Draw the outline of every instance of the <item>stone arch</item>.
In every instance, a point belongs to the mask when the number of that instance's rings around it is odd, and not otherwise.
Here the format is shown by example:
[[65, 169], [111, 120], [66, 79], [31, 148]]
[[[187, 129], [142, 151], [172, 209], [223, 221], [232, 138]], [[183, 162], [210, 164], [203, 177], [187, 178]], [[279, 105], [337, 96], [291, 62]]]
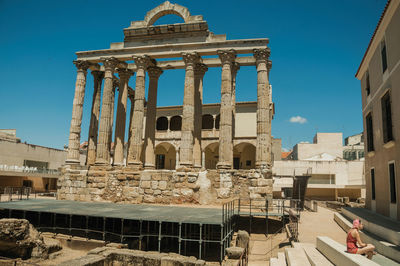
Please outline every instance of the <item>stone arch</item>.
[[214, 125], [214, 120], [213, 116], [209, 114], [206, 114], [202, 116], [202, 129], [213, 129]]
[[255, 169], [255, 158], [256, 148], [253, 144], [246, 142], [242, 142], [234, 146], [233, 151], [233, 167], [236, 169]]
[[156, 161], [155, 165], [156, 169], [167, 169], [171, 170], [175, 169], [176, 161], [176, 150], [174, 146], [170, 143], [166, 142], [162, 142], [157, 145], [155, 149], [155, 153]]
[[186, 7], [176, 4], [172, 4], [168, 1], [165, 1], [165, 2], [153, 9], [148, 12], [147, 13], [145, 19], [144, 17], [144, 21], [147, 27], [153, 25], [157, 20], [163, 16], [171, 14], [176, 15], [180, 17], [187, 23], [189, 22], [191, 16], [189, 11]]
[[206, 146], [204, 150], [205, 158], [205, 168], [208, 169], [216, 169], [216, 166], [219, 160], [219, 142], [213, 142]]
[[179, 116], [175, 116], [171, 117], [170, 122], [170, 130], [173, 131], [180, 131], [182, 127], [182, 117], [178, 115]]
[[158, 119], [157, 117], [156, 125], [156, 129], [159, 130], [168, 130], [168, 121], [167, 117], [159, 117]]

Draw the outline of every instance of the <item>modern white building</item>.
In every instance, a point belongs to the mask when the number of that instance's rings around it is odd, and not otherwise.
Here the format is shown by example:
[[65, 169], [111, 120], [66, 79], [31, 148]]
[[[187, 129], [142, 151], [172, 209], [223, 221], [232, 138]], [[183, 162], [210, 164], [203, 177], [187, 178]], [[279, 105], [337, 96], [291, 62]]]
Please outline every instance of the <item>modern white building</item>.
[[352, 138], [346, 142], [350, 145], [343, 146], [342, 133], [317, 133], [314, 138], [312, 143], [299, 143], [294, 146], [292, 154], [289, 160], [274, 161], [273, 171], [274, 181], [274, 197], [278, 197], [283, 194], [290, 197], [293, 184], [293, 177], [306, 175], [310, 176], [306, 193], [306, 198], [324, 200], [335, 200], [339, 197], [349, 197], [352, 201], [365, 196], [364, 159], [360, 158], [353, 160], [348, 160], [344, 159], [344, 153], [351, 149], [351, 145], [362, 146], [362, 141], [358, 142]]

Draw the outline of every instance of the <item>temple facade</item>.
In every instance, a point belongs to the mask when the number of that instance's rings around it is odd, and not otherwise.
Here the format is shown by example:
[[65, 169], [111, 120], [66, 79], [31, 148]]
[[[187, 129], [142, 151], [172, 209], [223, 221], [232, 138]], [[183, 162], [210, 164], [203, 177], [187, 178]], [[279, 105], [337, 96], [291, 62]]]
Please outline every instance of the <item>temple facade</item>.
[[[109, 49], [79, 52], [74, 63], [78, 67], [66, 164], [58, 184], [58, 198], [75, 200], [127, 202], [195, 202], [204, 203], [236, 196], [259, 198], [272, 196], [271, 123], [273, 116], [273, 106], [269, 81], [269, 72], [271, 68], [270, 51], [267, 38], [257, 39], [227, 40], [225, 35], [216, 35], [209, 31], [207, 22], [200, 15], [192, 16], [187, 8], [167, 1], [147, 13], [143, 21], [133, 21], [129, 27], [124, 29], [124, 42], [112, 43]], [[157, 110], [158, 78], [170, 69], [185, 69], [183, 106], [177, 107], [167, 107]], [[254, 67], [257, 74], [257, 102], [236, 104], [236, 75], [240, 67]], [[82, 167], [79, 163], [82, 119], [86, 82], [90, 70], [94, 83], [86, 165]], [[203, 78], [211, 67], [221, 67], [221, 104], [203, 105]], [[184, 23], [153, 26], [155, 21], [167, 14], [173, 14], [182, 18]], [[247, 126], [248, 120], [240, 118], [246, 108], [253, 108], [253, 123]], [[135, 77], [135, 88], [130, 88], [127, 82]], [[149, 79], [148, 89], [145, 85], [146, 73]], [[127, 110], [128, 98], [131, 103], [131, 110]], [[251, 131], [243, 134], [240, 129], [243, 122], [243, 131]], [[129, 129], [125, 126], [129, 118]]]

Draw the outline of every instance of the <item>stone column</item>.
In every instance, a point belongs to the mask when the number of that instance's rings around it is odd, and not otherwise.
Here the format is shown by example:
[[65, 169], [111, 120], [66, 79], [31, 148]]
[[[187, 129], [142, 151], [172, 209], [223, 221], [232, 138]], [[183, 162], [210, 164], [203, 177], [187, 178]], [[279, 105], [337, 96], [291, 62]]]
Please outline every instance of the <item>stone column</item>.
[[235, 129], [236, 119], [235, 121], [236, 115], [236, 96], [235, 98], [236, 92], [236, 78], [237, 72], [240, 68], [239, 64], [235, 62], [232, 67], [232, 140], [234, 139], [235, 135]]
[[270, 118], [270, 103], [269, 88], [268, 71], [267, 66], [270, 53], [269, 47], [264, 49], [254, 49], [253, 53], [256, 60], [257, 74], [257, 131], [256, 154], [256, 168], [266, 169], [270, 168], [271, 156], [271, 134], [269, 124], [271, 123]]
[[98, 130], [100, 110], [101, 94], [101, 88], [104, 75], [104, 72], [95, 70], [90, 73], [93, 75], [94, 81], [94, 88], [92, 106], [90, 123], [88, 143], [87, 165], [94, 165], [96, 160], [96, 151], [98, 135]]
[[128, 93], [128, 96], [130, 100], [131, 106], [129, 118], [128, 139], [128, 144], [127, 146], [129, 150], [130, 143], [129, 141], [130, 141], [132, 133], [132, 123], [134, 110], [134, 106], [135, 92], [136, 91], [132, 90]]
[[[118, 91], [119, 89], [119, 82], [117, 78], [114, 78], [113, 81], [113, 87], [111, 101], [111, 122], [109, 138], [109, 146], [108, 148], [111, 153], [112, 136], [114, 127], [114, 122], [115, 104], [115, 94], [118, 87]], [[114, 144], [115, 146], [115, 143]]]
[[202, 104], [203, 100], [202, 96], [203, 86], [203, 79], [204, 75], [208, 68], [205, 64], [196, 64], [194, 70], [195, 79], [194, 102], [195, 106], [194, 107], [194, 137], [193, 154], [193, 158], [194, 168], [199, 169], [201, 168], [201, 160], [202, 156], [201, 149], [201, 144], [202, 122]]
[[222, 64], [221, 85], [221, 103], [220, 112], [219, 147], [219, 161], [217, 165], [217, 169], [231, 169], [233, 162], [233, 154], [232, 131], [232, 66], [234, 62], [236, 55], [234, 50], [221, 50], [217, 51], [220, 58]]
[[182, 53], [183, 60], [186, 66], [185, 81], [184, 92], [183, 109], [182, 130], [181, 135], [180, 158], [180, 166], [191, 168], [193, 165], [193, 149], [194, 135], [193, 137], [194, 129], [194, 101], [195, 81], [194, 70], [195, 64], [199, 62], [200, 58], [197, 53]]
[[68, 164], [79, 164], [80, 152], [79, 154], [81, 128], [83, 109], [84, 96], [85, 92], [86, 80], [87, 70], [90, 66], [90, 62], [78, 60], [73, 62], [77, 68], [77, 77], [75, 87], [75, 93], [73, 103], [72, 116], [70, 128], [68, 151], [66, 162]]
[[144, 144], [145, 150], [145, 163], [144, 165], [146, 169], [155, 169], [155, 132], [156, 116], [157, 98], [157, 94], [158, 80], [163, 71], [158, 67], [153, 66], [148, 68], [149, 82], [149, 87], [147, 108], [146, 117], [146, 123]]
[[179, 167], [179, 149], [176, 149], [176, 166], [175, 166], [177, 170]]
[[145, 55], [143, 56], [134, 56], [133, 59], [137, 67], [136, 78], [136, 84], [134, 105], [134, 109], [133, 118], [131, 126], [131, 137], [129, 141], [128, 156], [128, 165], [130, 165], [138, 167], [142, 167], [141, 157], [142, 149], [143, 127], [144, 112], [145, 94], [145, 80], [146, 70], [151, 62], [151, 58]]
[[101, 112], [99, 134], [96, 156], [96, 165], [108, 165], [110, 162], [110, 149], [109, 151], [111, 137], [110, 139], [112, 124], [112, 113], [113, 79], [113, 75], [115, 68], [119, 62], [116, 58], [109, 58], [103, 59], [104, 69], [105, 67], [104, 85], [103, 91]]
[[205, 151], [202, 151], [202, 169], [205, 170]]
[[131, 70], [125, 69], [118, 69], [118, 74], [120, 79], [119, 84], [119, 90], [117, 112], [115, 133], [114, 150], [114, 158], [113, 165], [123, 165], [124, 161], [124, 151], [125, 133], [126, 121], [127, 105], [128, 89], [128, 85], [129, 79], [132, 74]]

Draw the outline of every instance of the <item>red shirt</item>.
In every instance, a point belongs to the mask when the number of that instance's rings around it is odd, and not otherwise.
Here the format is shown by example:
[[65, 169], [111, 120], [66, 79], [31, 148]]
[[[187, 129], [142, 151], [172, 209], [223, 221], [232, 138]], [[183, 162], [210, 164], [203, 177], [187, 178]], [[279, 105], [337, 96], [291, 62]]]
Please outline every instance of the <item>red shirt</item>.
[[357, 243], [357, 239], [354, 238], [351, 233], [351, 230], [350, 230], [347, 235], [346, 244], [347, 242], [347, 252], [351, 253], [356, 254], [358, 249]]

